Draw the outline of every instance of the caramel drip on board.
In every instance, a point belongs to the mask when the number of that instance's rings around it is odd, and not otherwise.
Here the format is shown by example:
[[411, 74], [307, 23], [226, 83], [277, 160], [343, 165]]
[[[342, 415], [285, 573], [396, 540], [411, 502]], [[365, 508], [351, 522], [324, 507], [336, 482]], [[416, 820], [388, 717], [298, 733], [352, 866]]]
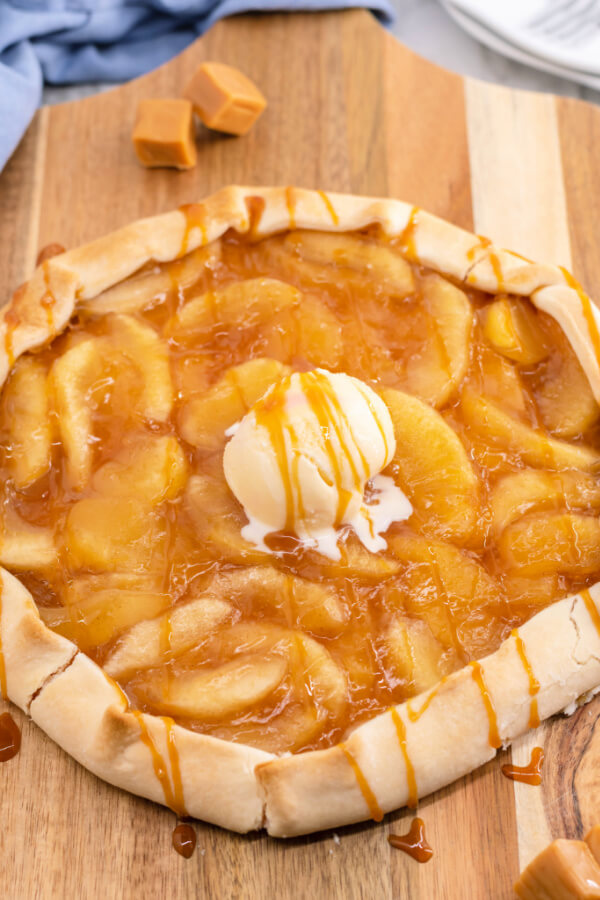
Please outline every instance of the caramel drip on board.
[[373, 820], [378, 822], [382, 820], [384, 814], [379, 805], [376, 798], [356, 760], [345, 744], [339, 745], [352, 769], [361, 792], [369, 810], [370, 815]]
[[320, 190], [318, 192], [324, 203], [331, 217], [333, 224], [337, 226], [339, 223], [339, 217], [334, 208], [330, 199], [324, 191]]
[[531, 698], [531, 702], [529, 724], [529, 728], [537, 728], [540, 722], [537, 699], [537, 695], [540, 689], [540, 684], [534, 674], [530, 663], [527, 657], [523, 640], [515, 628], [511, 633], [515, 640], [516, 648], [529, 680], [529, 691]]
[[2, 641], [2, 611], [3, 589], [4, 586], [2, 581], [0, 588], [0, 697], [4, 699], [8, 699], [7, 690], [6, 669]]
[[600, 367], [600, 331], [594, 313], [590, 299], [574, 276], [565, 267], [560, 267], [568, 286], [576, 291], [581, 302], [582, 310], [586, 323], [598, 366]]
[[155, 774], [162, 788], [165, 799], [166, 805], [178, 814], [181, 812], [177, 809], [177, 803], [174, 791], [171, 784], [166, 763], [162, 755], [158, 749], [151, 735], [141, 712], [137, 710], [131, 710], [139, 725], [141, 739], [148, 749], [150, 753]]
[[179, 211], [183, 213], [186, 219], [185, 227], [181, 245], [178, 256], [182, 257], [188, 252], [191, 235], [194, 228], [198, 228], [201, 233], [201, 245], [208, 243], [208, 237], [206, 225], [206, 212], [203, 204], [186, 204], [179, 207]]
[[417, 817], [412, 822], [408, 833], [404, 835], [388, 835], [388, 841], [393, 848], [401, 850], [406, 853], [418, 862], [424, 863], [430, 860], [433, 855], [433, 851], [426, 839], [425, 832], [425, 826], [423, 820]]
[[408, 221], [400, 236], [400, 243], [407, 258], [412, 261], [417, 261], [417, 256], [415, 238], [415, 234], [418, 223], [418, 215], [420, 211], [419, 207], [414, 206], [411, 211]]
[[0, 715], [0, 762], [5, 762], [13, 758], [18, 754], [21, 744], [21, 732], [17, 724], [9, 712], [5, 712]]
[[489, 743], [494, 749], [498, 749], [502, 743], [498, 731], [496, 713], [483, 675], [483, 671], [480, 662], [473, 661], [469, 664], [472, 668], [472, 675], [480, 691], [486, 710], [489, 722]]
[[172, 832], [172, 841], [173, 847], [179, 855], [187, 859], [193, 855], [196, 845], [196, 835], [195, 831], [191, 825], [186, 823], [179, 823]]
[[406, 726], [395, 707], [391, 707], [390, 711], [397, 733], [399, 743], [405, 763], [408, 791], [407, 807], [414, 809], [418, 804], [418, 791], [414, 769], [412, 762], [408, 753], [406, 738]]
[[535, 786], [540, 785], [542, 780], [541, 770], [544, 762], [545, 755], [543, 749], [539, 747], [535, 747], [532, 751], [530, 761], [527, 765], [523, 767], [505, 763], [502, 767], [502, 772], [504, 776], [512, 780]]
[[294, 196], [292, 187], [286, 187], [285, 191], [285, 195], [286, 205], [289, 217], [289, 229], [296, 229], [296, 221], [295, 216], [296, 210]]
[[592, 597], [589, 589], [586, 588], [580, 592], [580, 595], [583, 600], [592, 621], [599, 635], [600, 635], [600, 615]]

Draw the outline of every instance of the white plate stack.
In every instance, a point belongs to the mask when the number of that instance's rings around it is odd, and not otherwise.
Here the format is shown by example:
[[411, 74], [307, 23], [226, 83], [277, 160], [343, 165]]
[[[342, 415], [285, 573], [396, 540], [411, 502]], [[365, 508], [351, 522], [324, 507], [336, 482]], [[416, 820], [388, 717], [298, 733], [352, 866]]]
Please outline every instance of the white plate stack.
[[465, 30], [482, 43], [503, 55], [522, 63], [600, 90], [600, 0], [440, 0], [450, 15]]

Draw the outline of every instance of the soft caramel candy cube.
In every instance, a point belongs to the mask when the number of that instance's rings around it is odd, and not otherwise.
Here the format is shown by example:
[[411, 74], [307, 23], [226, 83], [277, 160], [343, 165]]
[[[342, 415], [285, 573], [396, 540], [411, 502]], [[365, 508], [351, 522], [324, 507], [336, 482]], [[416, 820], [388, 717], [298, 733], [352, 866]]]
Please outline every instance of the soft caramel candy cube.
[[600, 864], [600, 825], [595, 825], [588, 833], [585, 837], [585, 840], [597, 862]]
[[186, 99], [142, 99], [138, 106], [137, 120], [132, 135], [132, 139], [137, 157], [145, 167], [174, 167], [180, 169], [192, 168], [196, 163], [196, 149], [194, 139], [194, 128], [192, 104]]
[[200, 66], [184, 90], [184, 95], [193, 105], [195, 111], [206, 126], [212, 129], [236, 135], [242, 135], [248, 132], [266, 107], [266, 100], [256, 86], [242, 72], [226, 64], [206, 62]]
[[581, 841], [558, 839], [542, 851], [524, 870], [514, 888], [519, 900], [595, 900], [600, 897], [600, 867], [594, 858], [587, 844]]

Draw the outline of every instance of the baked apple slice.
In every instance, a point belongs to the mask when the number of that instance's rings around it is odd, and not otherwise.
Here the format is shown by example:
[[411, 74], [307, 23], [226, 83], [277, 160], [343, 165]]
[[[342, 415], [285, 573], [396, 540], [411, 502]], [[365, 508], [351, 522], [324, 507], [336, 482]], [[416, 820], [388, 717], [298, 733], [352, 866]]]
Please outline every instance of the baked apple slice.
[[125, 444], [113, 459], [101, 466], [92, 476], [92, 489], [101, 495], [119, 497], [130, 496], [146, 503], [150, 506], [155, 506], [166, 500], [174, 499], [183, 489], [187, 479], [188, 467], [184, 452], [176, 438], [171, 435], [157, 436], [144, 432]]
[[440, 414], [415, 397], [393, 389], [387, 389], [380, 393], [390, 412], [396, 439], [396, 451], [390, 468], [399, 487], [405, 492], [412, 504], [420, 524], [434, 534], [461, 543], [467, 542], [475, 530], [479, 514], [479, 499], [477, 478], [463, 445], [457, 435]]
[[[158, 666], [167, 659], [174, 658], [196, 646], [214, 629], [232, 617], [233, 609], [229, 603], [208, 595], [177, 606], [160, 616], [139, 622], [123, 635], [104, 662], [104, 668], [113, 678], [125, 678], [137, 671]], [[163, 639], [165, 633], [169, 637], [165, 648]]]
[[184, 404], [179, 413], [178, 420], [181, 435], [188, 443], [205, 452], [214, 452], [222, 448], [227, 441], [226, 430], [233, 424], [241, 419], [270, 386], [288, 374], [289, 368], [276, 360], [267, 358], [259, 358], [231, 367], [222, 379], [202, 394], [191, 398]]
[[454, 653], [450, 652], [435, 638], [426, 622], [400, 615], [390, 624], [385, 633], [384, 641], [386, 649], [386, 663], [393, 677], [403, 684], [412, 695], [416, 695], [424, 691], [436, 683], [444, 676], [460, 666], [460, 660]]
[[543, 576], [555, 574], [590, 574], [600, 569], [600, 521], [597, 517], [570, 513], [556, 513], [541, 515], [530, 515], [508, 526], [500, 537], [498, 544], [500, 555], [509, 570], [517, 571], [520, 575]]
[[233, 283], [220, 290], [210, 292], [188, 301], [167, 325], [166, 334], [177, 342], [184, 344], [201, 340], [203, 333], [208, 336], [214, 327], [220, 325], [237, 325], [241, 328], [248, 329], [267, 323], [277, 314], [297, 307], [301, 299], [301, 295], [297, 289], [287, 283], [270, 278], [261, 277]]
[[496, 534], [500, 534], [511, 523], [529, 512], [562, 507], [570, 509], [575, 508], [582, 510], [600, 509], [600, 479], [587, 473], [571, 471], [557, 473], [532, 470], [526, 470], [503, 477], [495, 486], [491, 496], [492, 526]]
[[463, 380], [468, 368], [470, 356], [469, 348], [473, 324], [473, 310], [465, 292], [437, 274], [429, 274], [423, 280], [421, 286], [427, 318], [427, 329], [430, 337], [420, 353], [413, 354], [406, 367], [407, 386], [410, 392], [432, 406], [442, 407], [456, 391]]
[[540, 362], [548, 356], [548, 349], [544, 334], [539, 324], [536, 312], [528, 301], [517, 297], [500, 297], [487, 306], [484, 311], [484, 334], [494, 349], [506, 357], [524, 366], [530, 366]]
[[579, 361], [570, 347], [566, 345], [561, 355], [553, 354], [540, 368], [531, 380], [538, 409], [545, 427], [553, 434], [561, 438], [572, 438], [585, 433], [597, 422], [600, 416], [600, 408], [595, 399], [588, 380]]
[[560, 470], [569, 468], [590, 471], [600, 467], [600, 454], [591, 448], [581, 445], [576, 445], [555, 439], [519, 421], [488, 399], [466, 388], [463, 392], [461, 407], [464, 420], [468, 426], [488, 444], [501, 450], [512, 459], [537, 467]]
[[167, 671], [152, 671], [135, 681], [136, 694], [155, 710], [171, 716], [199, 719], [207, 721], [233, 717], [266, 700], [277, 688], [287, 673], [288, 663], [282, 656], [274, 655], [270, 657], [249, 654], [239, 656], [219, 666], [202, 668], [178, 674], [177, 678], [171, 678]]
[[49, 470], [51, 463], [52, 430], [49, 416], [47, 378], [45, 366], [33, 357], [28, 356], [19, 360], [3, 391], [2, 406], [6, 430], [6, 447], [9, 467], [15, 486], [20, 490], [32, 484]]

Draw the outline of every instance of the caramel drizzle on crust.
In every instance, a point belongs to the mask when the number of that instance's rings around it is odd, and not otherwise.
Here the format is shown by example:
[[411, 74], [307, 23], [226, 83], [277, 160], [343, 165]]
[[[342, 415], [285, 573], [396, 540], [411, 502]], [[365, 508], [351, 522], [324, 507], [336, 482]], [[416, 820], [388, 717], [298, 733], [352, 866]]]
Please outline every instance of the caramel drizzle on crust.
[[600, 331], [594, 313], [590, 299], [574, 276], [565, 267], [559, 267], [564, 276], [567, 285], [576, 291], [579, 297], [590, 338], [593, 345], [596, 361], [600, 369]]
[[481, 693], [489, 722], [489, 743], [494, 749], [498, 749], [502, 743], [498, 732], [497, 719], [496, 713], [483, 675], [483, 671], [480, 663], [476, 661], [469, 662], [472, 669], [472, 675]]
[[339, 217], [334, 208], [330, 199], [324, 191], [320, 190], [317, 192], [322, 199], [331, 217], [332, 221], [335, 226], [339, 225]]
[[199, 228], [202, 238], [202, 245], [208, 244], [208, 235], [206, 225], [206, 210], [203, 204], [185, 204], [178, 208], [185, 215], [186, 223], [180, 249], [178, 254], [178, 258], [184, 256], [188, 251], [191, 234], [194, 228]]
[[140, 729], [140, 736], [142, 741], [148, 749], [150, 753], [155, 774], [162, 787], [166, 805], [178, 815], [185, 815], [182, 805], [178, 805], [178, 801], [182, 800], [182, 796], [177, 797], [177, 778], [181, 789], [181, 778], [177, 750], [172, 740], [172, 720], [168, 720], [171, 724], [168, 724], [166, 718], [161, 717], [165, 723], [165, 727], [167, 731], [167, 740], [171, 762], [173, 758], [173, 753], [177, 754], [176, 773], [173, 769], [173, 778], [174, 786], [171, 785], [167, 764], [157, 747], [151, 735], [141, 712], [137, 710], [131, 710], [132, 715], [136, 718]]
[[474, 261], [477, 251], [481, 249], [485, 249], [491, 245], [491, 239], [488, 238], [482, 235], [477, 235], [478, 240], [467, 252], [467, 257], [469, 261]]
[[187, 812], [185, 808], [179, 754], [175, 740], [175, 734], [173, 730], [175, 723], [173, 719], [169, 717], [163, 716], [162, 718], [165, 724], [167, 735], [167, 741], [173, 786], [174, 803], [173, 808], [179, 816], [186, 816]]
[[526, 654], [524, 643], [516, 628], [511, 633], [515, 640], [516, 648], [528, 677], [529, 683], [529, 692], [532, 699], [531, 702], [529, 724], [530, 729], [536, 728], [540, 725], [540, 720], [538, 708], [537, 695], [540, 689], [540, 684], [533, 672], [532, 667]]
[[406, 738], [406, 726], [395, 707], [390, 707], [390, 713], [395, 726], [406, 769], [408, 792], [407, 806], [412, 809], [418, 807], [418, 790], [414, 768], [408, 752]]
[[589, 590], [587, 588], [581, 591], [580, 595], [583, 600], [587, 610], [598, 633], [600, 636], [600, 615]]
[[7, 691], [6, 670], [5, 661], [2, 644], [2, 598], [4, 586], [3, 579], [0, 583], [0, 697], [5, 700], [8, 699]]
[[346, 758], [354, 773], [358, 785], [368, 808], [371, 817], [374, 821], [378, 822], [383, 819], [384, 814], [378, 803], [376, 798], [365, 776], [353, 755], [343, 742], [340, 746]]
[[416, 229], [418, 225], [418, 215], [420, 211], [420, 207], [414, 206], [411, 211], [407, 223], [400, 236], [400, 244], [407, 259], [414, 262], [418, 262], [415, 238]]
[[289, 228], [292, 230], [296, 228], [296, 220], [295, 216], [296, 212], [296, 207], [294, 195], [294, 189], [291, 187], [285, 187], [285, 197], [289, 218]]
[[41, 298], [40, 303], [46, 312], [48, 328], [51, 334], [55, 332], [54, 313], [54, 308], [56, 304], [56, 298], [53, 293], [50, 286], [50, 278], [48, 262], [47, 260], [42, 263], [42, 270], [44, 282], [46, 288], [45, 292]]
[[442, 687], [448, 679], [447, 675], [441, 679], [433, 690], [429, 694], [419, 709], [415, 710], [411, 705], [411, 701], [406, 702], [406, 708], [409, 720], [414, 723], [418, 721], [430, 705], [433, 700], [437, 695]]

